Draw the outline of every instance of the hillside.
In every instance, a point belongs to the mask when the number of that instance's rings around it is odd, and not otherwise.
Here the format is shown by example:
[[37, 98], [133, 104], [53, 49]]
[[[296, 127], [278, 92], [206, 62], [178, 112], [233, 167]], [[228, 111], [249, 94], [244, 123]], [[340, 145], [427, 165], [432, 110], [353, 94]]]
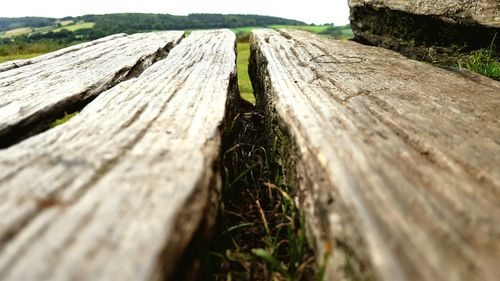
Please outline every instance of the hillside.
[[[234, 15], [212, 14], [190, 14], [186, 16], [179, 16], [167, 14], [122, 13], [120, 14], [92, 15], [87, 15], [76, 17], [66, 17], [61, 19], [32, 17], [14, 18], [0, 18], [0, 34], [7, 38], [10, 32], [12, 36], [37, 34], [38, 33], [58, 32], [66, 25], [74, 23], [96, 23], [92, 28], [82, 28], [82, 29], [90, 29], [76, 34], [83, 37], [96, 38], [111, 34], [124, 32], [129, 33], [134, 33], [143, 31], [160, 30], [176, 30], [195, 29], [218, 28], [230, 28], [248, 26], [291, 25], [304, 25], [305, 23], [299, 21], [275, 17], [254, 15]], [[66, 28], [73, 32], [81, 29]], [[43, 27], [43, 32], [37, 31]]]
[[23, 17], [21, 18], [0, 18], [0, 32], [26, 27], [33, 28], [43, 27], [47, 26], [56, 25], [57, 19], [52, 18], [34, 17]]

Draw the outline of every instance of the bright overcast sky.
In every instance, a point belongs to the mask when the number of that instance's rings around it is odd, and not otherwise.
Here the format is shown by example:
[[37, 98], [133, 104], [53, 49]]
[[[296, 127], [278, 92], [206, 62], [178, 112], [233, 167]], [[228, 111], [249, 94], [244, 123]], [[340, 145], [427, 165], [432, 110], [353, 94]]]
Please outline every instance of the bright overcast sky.
[[167, 13], [177, 15], [185, 15], [191, 13], [212, 13], [235, 14], [254, 14], [275, 16], [304, 21], [308, 23], [328, 23], [333, 22], [338, 25], [348, 23], [348, 12], [347, 0], [303, 0], [299, 1], [289, 0], [254, 0], [246, 1], [224, 0], [93, 0], [79, 1], [57, 0], [15, 0], [3, 4], [0, 10], [0, 17], [10, 17], [33, 16], [53, 17], [76, 16], [87, 14], [98, 14], [128, 12], [153, 13]]

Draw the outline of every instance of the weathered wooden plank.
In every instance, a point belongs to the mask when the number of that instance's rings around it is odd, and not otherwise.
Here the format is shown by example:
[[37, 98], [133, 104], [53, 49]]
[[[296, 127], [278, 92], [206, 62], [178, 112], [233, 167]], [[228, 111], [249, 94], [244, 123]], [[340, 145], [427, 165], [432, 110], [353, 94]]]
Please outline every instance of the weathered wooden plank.
[[1, 72], [37, 63], [46, 60], [54, 58], [73, 52], [95, 45], [105, 42], [113, 40], [117, 38], [128, 36], [125, 34], [115, 34], [106, 37], [89, 42], [75, 45], [53, 52], [33, 58], [29, 59], [24, 59], [5, 62], [0, 64], [0, 72]]
[[442, 0], [438, 1], [430, 0], [349, 0], [351, 26], [356, 41], [392, 49], [408, 57], [440, 64], [447, 65], [458, 58], [467, 56], [474, 50], [488, 49], [498, 55], [500, 51], [500, 38], [495, 34], [500, 34], [500, 0], [466, 0], [462, 1], [450, 0]]
[[472, 73], [453, 72], [408, 59], [388, 50], [345, 41], [337, 41], [303, 32], [259, 30], [252, 33], [251, 73], [256, 86], [258, 105], [266, 109], [270, 134], [281, 148], [276, 152], [288, 171], [288, 179], [299, 186], [299, 194], [319, 257], [333, 248], [325, 280], [340, 280], [363, 277], [385, 280], [497, 280], [500, 276], [500, 132], [500, 83]]
[[350, 9], [354, 9], [365, 6], [371, 6], [378, 9], [383, 8], [388, 8], [393, 10], [397, 10], [412, 14], [429, 16], [434, 17], [441, 17], [447, 19], [448, 22], [465, 22], [500, 28], [500, 3], [496, 0], [470, 0], [466, 1], [444, 0], [439, 1], [427, 0], [408, 1], [404, 0], [349, 0]]
[[220, 146], [221, 128], [223, 124], [228, 93], [234, 95], [235, 71], [235, 35], [230, 30], [194, 32], [171, 51], [168, 57], [147, 69], [141, 76], [122, 83], [98, 96], [78, 115], [65, 124], [33, 137], [0, 152], [0, 280], [146, 280], [168, 277], [175, 268], [184, 249], [201, 223], [210, 223], [209, 202], [220, 187], [216, 169]]
[[120, 82], [136, 75], [153, 62], [165, 56], [165, 53], [183, 37], [183, 31], [137, 34], [124, 37], [120, 37], [71, 52], [16, 69], [0, 72], [0, 146], [10, 145], [14, 140], [28, 132], [37, 131], [42, 122], [55, 116], [63, 114], [67, 110], [77, 106], [93, 98], [103, 91], [115, 85]]

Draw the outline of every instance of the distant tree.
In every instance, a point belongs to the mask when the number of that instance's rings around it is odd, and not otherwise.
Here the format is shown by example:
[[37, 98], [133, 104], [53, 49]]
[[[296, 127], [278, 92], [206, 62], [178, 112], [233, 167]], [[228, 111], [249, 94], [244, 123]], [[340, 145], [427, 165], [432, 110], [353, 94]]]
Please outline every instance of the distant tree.
[[325, 29], [325, 30], [321, 32], [321, 34], [326, 35], [334, 36], [338, 36], [342, 34], [341, 27], [329, 26], [329, 27]]

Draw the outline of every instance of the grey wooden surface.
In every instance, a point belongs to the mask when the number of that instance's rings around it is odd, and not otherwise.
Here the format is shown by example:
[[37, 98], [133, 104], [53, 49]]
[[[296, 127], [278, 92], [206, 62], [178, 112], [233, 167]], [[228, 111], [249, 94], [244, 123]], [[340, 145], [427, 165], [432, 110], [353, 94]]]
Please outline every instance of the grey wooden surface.
[[32, 58], [28, 59], [15, 60], [6, 62], [0, 64], [0, 72], [22, 67], [24, 66], [33, 64], [64, 55], [69, 53], [78, 51], [85, 48], [99, 44], [119, 38], [127, 36], [128, 35], [121, 33], [123, 34], [116, 34], [112, 35], [99, 39], [93, 41], [75, 45], [65, 48], [46, 54]]
[[136, 34], [129, 36], [116, 36], [106, 39], [102, 39], [99, 44], [87, 43], [83, 48], [75, 46], [73, 51], [62, 51], [58, 54], [47, 55], [35, 63], [29, 64], [22, 67], [0, 72], [0, 134], [1, 142], [8, 138], [13, 138], [20, 131], [27, 131], [50, 118], [56, 113], [61, 114], [68, 108], [93, 98], [103, 91], [137, 74], [156, 60], [164, 56], [171, 47], [181, 40], [183, 32], [177, 31], [175, 32], [167, 32]]
[[[221, 137], [229, 94], [233, 94], [236, 71], [235, 62], [235, 35], [230, 30], [194, 32], [171, 50], [167, 58], [149, 67], [141, 76], [121, 83], [100, 95], [78, 115], [65, 124], [33, 137], [0, 152], [0, 280], [145, 280], [169, 278], [174, 271], [186, 247], [201, 224], [214, 219], [210, 208], [220, 187], [217, 169]], [[129, 42], [134, 51], [159, 48], [158, 43], [175, 41], [181, 33], [166, 33], [137, 37], [142, 43]]]
[[388, 280], [500, 280], [500, 82], [468, 72], [455, 72], [407, 59], [394, 52], [346, 41], [338, 41], [298, 31], [256, 30], [251, 35], [251, 74], [257, 82], [257, 104], [266, 109], [268, 128], [275, 140], [286, 148], [280, 157], [288, 170], [287, 179], [300, 187], [298, 193], [320, 261], [326, 252], [331, 252], [325, 280], [346, 280], [361, 278]]
[[417, 15], [425, 15], [443, 18], [451, 23], [462, 21], [471, 22], [475, 22], [482, 25], [490, 27], [500, 28], [500, 2], [497, 0], [466, 0], [462, 1], [450, 0], [442, 0], [438, 1], [432, 0], [417, 0], [413, 1], [401, 0], [348, 0], [350, 9], [360, 8], [364, 6], [370, 6], [377, 9], [387, 8]]

